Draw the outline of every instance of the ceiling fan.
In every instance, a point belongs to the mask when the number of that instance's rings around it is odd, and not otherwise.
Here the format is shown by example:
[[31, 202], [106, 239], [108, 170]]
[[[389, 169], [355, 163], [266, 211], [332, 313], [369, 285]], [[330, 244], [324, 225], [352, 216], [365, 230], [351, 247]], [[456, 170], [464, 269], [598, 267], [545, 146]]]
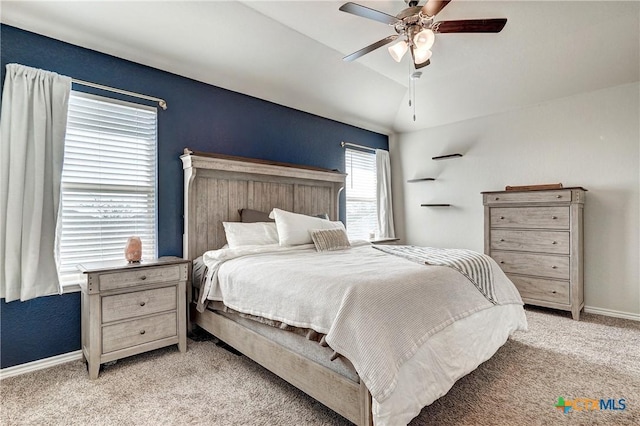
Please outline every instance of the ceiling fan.
[[351, 2], [345, 3], [338, 10], [387, 24], [393, 27], [396, 33], [387, 37], [344, 57], [343, 61], [352, 61], [381, 47], [400, 39], [400, 41], [388, 48], [390, 54], [395, 61], [400, 62], [405, 53], [410, 50], [415, 68], [419, 69], [430, 64], [431, 50], [435, 40], [435, 34], [444, 33], [497, 33], [501, 31], [507, 22], [507, 18], [442, 21], [434, 21], [435, 15], [441, 11], [451, 0], [429, 0], [422, 6], [418, 6], [419, 0], [404, 0], [409, 7], [401, 11], [398, 15], [394, 16]]

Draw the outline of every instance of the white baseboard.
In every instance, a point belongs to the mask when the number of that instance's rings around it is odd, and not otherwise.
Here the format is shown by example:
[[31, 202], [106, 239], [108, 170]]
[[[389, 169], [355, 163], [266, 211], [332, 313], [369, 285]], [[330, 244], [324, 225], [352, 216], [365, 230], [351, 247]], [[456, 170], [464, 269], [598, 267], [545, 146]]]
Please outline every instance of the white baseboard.
[[0, 380], [7, 378], [16, 376], [31, 372], [48, 368], [69, 362], [80, 360], [82, 359], [82, 350], [78, 350], [76, 351], [67, 353], [39, 360], [34, 361], [3, 369], [0, 369]]
[[585, 306], [584, 308], [584, 312], [589, 313], [596, 314], [613, 317], [632, 320], [636, 321], [640, 321], [640, 314], [619, 311], [595, 307]]

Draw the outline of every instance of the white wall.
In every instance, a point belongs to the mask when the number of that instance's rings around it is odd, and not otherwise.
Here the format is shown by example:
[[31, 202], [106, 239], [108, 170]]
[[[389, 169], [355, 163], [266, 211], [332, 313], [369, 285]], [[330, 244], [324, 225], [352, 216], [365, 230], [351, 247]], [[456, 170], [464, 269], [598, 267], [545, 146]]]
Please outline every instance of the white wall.
[[[405, 243], [441, 247], [461, 247], [483, 252], [483, 209], [481, 191], [503, 190], [506, 185], [561, 183], [566, 187], [581, 186], [587, 189], [585, 209], [585, 305], [589, 308], [640, 317], [640, 277], [639, 273], [640, 209], [640, 84], [634, 83], [570, 97], [522, 109], [415, 132], [396, 135], [390, 139], [396, 224], [397, 232]], [[432, 161], [431, 156], [462, 152], [463, 158], [443, 161]], [[427, 208], [419, 205], [428, 202], [452, 203], [451, 208]], [[406, 183], [407, 179], [429, 176], [437, 178], [435, 182]]]

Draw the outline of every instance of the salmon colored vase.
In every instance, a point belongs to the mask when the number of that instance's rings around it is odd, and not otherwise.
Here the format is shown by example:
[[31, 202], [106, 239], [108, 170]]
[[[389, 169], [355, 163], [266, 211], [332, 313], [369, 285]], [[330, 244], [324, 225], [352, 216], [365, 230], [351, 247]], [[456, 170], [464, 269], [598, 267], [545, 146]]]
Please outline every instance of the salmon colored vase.
[[134, 236], [128, 238], [125, 248], [124, 253], [125, 251], [125, 259], [130, 263], [137, 263], [141, 261], [142, 251], [142, 247], [141, 238]]

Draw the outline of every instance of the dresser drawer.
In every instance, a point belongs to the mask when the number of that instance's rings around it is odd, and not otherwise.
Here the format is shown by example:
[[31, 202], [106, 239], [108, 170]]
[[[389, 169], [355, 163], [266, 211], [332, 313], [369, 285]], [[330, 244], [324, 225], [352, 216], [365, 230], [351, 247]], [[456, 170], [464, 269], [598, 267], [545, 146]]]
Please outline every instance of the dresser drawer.
[[120, 323], [112, 325], [104, 326], [102, 332], [102, 353], [107, 353], [131, 347], [145, 343], [177, 335], [177, 317], [176, 312], [171, 312]]
[[491, 229], [491, 250], [513, 250], [531, 252], [536, 252], [554, 254], [564, 254], [568, 255], [570, 252], [570, 243], [569, 232], [565, 231], [514, 230], [505, 229]]
[[111, 296], [102, 297], [102, 322], [106, 323], [128, 318], [133, 318], [145, 315], [171, 310], [175, 310], [177, 306], [177, 301], [176, 286], [162, 288], [128, 293]]
[[537, 254], [493, 251], [491, 257], [497, 262], [504, 272], [509, 273], [532, 275], [542, 277], [562, 279], [570, 279], [570, 262], [569, 257], [564, 256]]
[[135, 269], [130, 271], [124, 272], [100, 274], [100, 291], [116, 289], [148, 283], [159, 282], [167, 282], [178, 281], [185, 278], [181, 278], [181, 265], [173, 265], [162, 267]]
[[570, 211], [570, 207], [505, 207], [503, 208], [492, 208], [490, 218], [491, 227], [516, 228], [547, 229], [569, 229]]
[[517, 276], [508, 274], [508, 276], [516, 286], [522, 298], [526, 300], [529, 299], [556, 303], [565, 304], [570, 304], [570, 297], [569, 282], [543, 279], [538, 278]]
[[485, 194], [485, 204], [489, 205], [493, 205], [513, 203], [568, 203], [572, 201], [572, 190], [551, 190], [549, 191], [536, 191], [514, 192], [510, 193], [506, 192]]

